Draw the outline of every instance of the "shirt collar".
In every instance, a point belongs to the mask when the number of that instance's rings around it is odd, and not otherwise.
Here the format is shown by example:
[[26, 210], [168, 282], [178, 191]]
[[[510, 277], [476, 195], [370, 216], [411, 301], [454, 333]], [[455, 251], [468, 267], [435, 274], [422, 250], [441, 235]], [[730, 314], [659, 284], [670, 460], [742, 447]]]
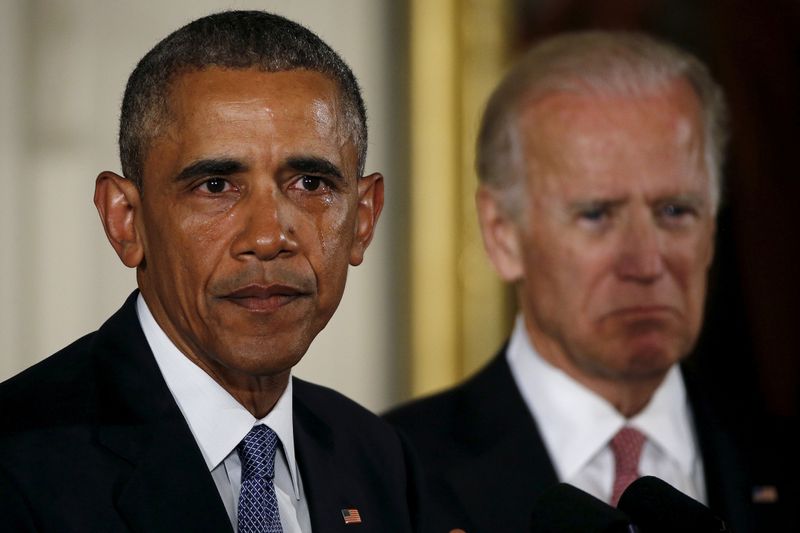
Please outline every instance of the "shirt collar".
[[629, 420], [628, 424], [644, 433], [653, 444], [659, 447], [662, 452], [675, 460], [683, 474], [688, 477], [692, 474], [693, 467], [698, 450], [692, 427], [692, 416], [686, 393], [685, 385], [678, 366], [674, 364], [646, 407], [638, 414]]
[[696, 451], [696, 446], [691, 428], [691, 415], [686, 399], [684, 383], [677, 366], [673, 366], [645, 409], [630, 420], [626, 420], [610, 403], [543, 359], [534, 348], [527, 334], [522, 316], [518, 315], [506, 354], [513, 378], [537, 424], [560, 479], [569, 479], [584, 467], [610, 440], [623, 426], [628, 425], [640, 430], [664, 453], [675, 460], [684, 474], [691, 475]]
[[137, 297], [137, 313], [146, 338], [164, 378], [184, 417], [201, 451], [209, 471], [219, 466], [234, 449], [254, 425], [262, 423], [270, 427], [277, 435], [283, 448], [296, 497], [300, 498], [293, 434], [292, 380], [290, 378], [286, 388], [271, 411], [263, 419], [257, 419], [209, 375], [182, 353], [172, 342], [156, 322], [141, 294]]

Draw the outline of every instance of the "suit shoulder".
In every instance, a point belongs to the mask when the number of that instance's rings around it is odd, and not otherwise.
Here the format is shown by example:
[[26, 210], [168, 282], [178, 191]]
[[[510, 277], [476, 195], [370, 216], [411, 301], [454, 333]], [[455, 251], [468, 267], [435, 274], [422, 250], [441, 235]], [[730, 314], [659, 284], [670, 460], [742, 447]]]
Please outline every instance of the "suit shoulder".
[[474, 416], [482, 414], [487, 402], [493, 404], [499, 400], [498, 389], [513, 387], [513, 382], [504, 357], [504, 351], [502, 351], [482, 369], [462, 383], [436, 393], [404, 403], [384, 413], [383, 418], [413, 438], [414, 434], [422, 433], [429, 436], [440, 433], [451, 433], [452, 425]]
[[441, 428], [451, 419], [453, 415], [460, 411], [460, 405], [466, 393], [464, 384], [462, 384], [431, 395], [412, 400], [391, 409], [382, 415], [385, 420], [394, 426], [409, 430], [422, 427]]
[[91, 333], [81, 338], [59, 351], [0, 384], [0, 418], [4, 432], [12, 431], [22, 424], [46, 422], [48, 420], [63, 421], [65, 416], [73, 415], [86, 397], [86, 390], [92, 381], [92, 374], [89, 351], [95, 334]]
[[326, 387], [308, 382], [297, 378], [293, 378], [293, 392], [296, 400], [300, 402], [318, 417], [339, 428], [350, 428], [354, 429], [368, 427], [373, 427], [379, 430], [393, 432], [389, 425], [382, 420], [375, 414], [351, 399], [338, 392]]

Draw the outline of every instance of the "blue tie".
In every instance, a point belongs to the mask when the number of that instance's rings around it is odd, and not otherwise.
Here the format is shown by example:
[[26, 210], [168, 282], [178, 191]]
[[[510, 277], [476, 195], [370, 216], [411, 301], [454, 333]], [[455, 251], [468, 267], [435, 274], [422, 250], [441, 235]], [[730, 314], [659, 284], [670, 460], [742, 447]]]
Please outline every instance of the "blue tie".
[[237, 447], [242, 466], [242, 479], [238, 510], [238, 533], [282, 533], [282, 529], [277, 501], [273, 484], [274, 470], [274, 462], [278, 441], [276, 433], [266, 425], [259, 425], [252, 428]]

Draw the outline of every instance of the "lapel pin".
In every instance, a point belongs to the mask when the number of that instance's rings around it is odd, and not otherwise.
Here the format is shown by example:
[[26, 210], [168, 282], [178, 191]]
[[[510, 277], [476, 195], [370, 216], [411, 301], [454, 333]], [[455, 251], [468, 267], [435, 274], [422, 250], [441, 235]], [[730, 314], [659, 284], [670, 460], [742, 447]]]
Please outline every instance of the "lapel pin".
[[777, 503], [779, 497], [777, 487], [770, 485], [764, 485], [762, 486], [757, 486], [753, 487], [752, 498], [753, 503], [760, 503], [764, 504]]
[[362, 520], [358, 509], [352, 508], [346, 509], [341, 509], [342, 516], [345, 524], [361, 524]]

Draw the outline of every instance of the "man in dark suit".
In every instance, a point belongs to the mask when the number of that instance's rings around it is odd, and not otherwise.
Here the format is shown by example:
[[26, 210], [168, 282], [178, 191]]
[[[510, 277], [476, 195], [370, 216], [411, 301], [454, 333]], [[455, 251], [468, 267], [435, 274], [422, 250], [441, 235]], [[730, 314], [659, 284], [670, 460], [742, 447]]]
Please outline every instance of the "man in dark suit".
[[364, 106], [356, 80], [341, 58], [314, 34], [289, 20], [262, 12], [225, 12], [196, 20], [165, 38], [142, 59], [129, 79], [122, 106], [120, 144], [123, 175], [105, 171], [98, 176], [94, 199], [109, 241], [125, 265], [136, 269], [138, 289], [102, 327], [0, 386], [0, 530], [72, 532], [105, 531], [345, 531], [404, 532], [416, 529], [416, 486], [406, 450], [392, 427], [333, 391], [292, 378], [289, 373], [336, 309], [343, 291], [348, 266], [361, 263], [383, 204], [383, 177], [379, 174], [363, 175], [367, 137]]
[[695, 345], [701, 325], [720, 194], [720, 171], [726, 135], [724, 97], [704, 66], [688, 53], [644, 35], [591, 32], [556, 36], [535, 46], [512, 68], [489, 99], [479, 134], [476, 159], [480, 180], [476, 201], [485, 248], [499, 276], [514, 286], [520, 313], [509, 341], [485, 369], [458, 387], [389, 412], [387, 419], [405, 432], [419, 452], [433, 494], [436, 531], [459, 527], [470, 533], [527, 532], [536, 498], [555, 482], [566, 481], [613, 505], [630, 482], [640, 475], [655, 475], [724, 516], [737, 532], [754, 531], [755, 501], [766, 508], [778, 499], [772, 478], [752, 478], [746, 462], [750, 459], [679, 366]]

